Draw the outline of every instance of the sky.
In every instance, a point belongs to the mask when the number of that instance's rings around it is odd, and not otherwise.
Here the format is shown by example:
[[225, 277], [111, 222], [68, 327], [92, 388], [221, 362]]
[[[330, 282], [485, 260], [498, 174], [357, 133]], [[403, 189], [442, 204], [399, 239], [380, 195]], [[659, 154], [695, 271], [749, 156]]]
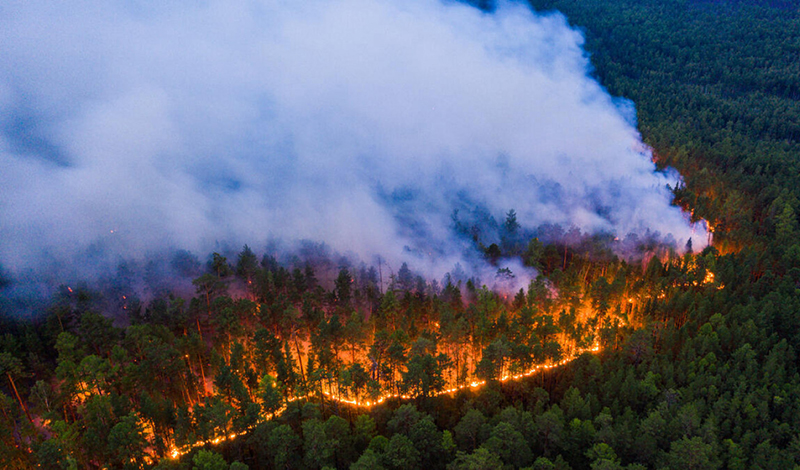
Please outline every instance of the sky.
[[101, 258], [142, 257], [170, 248], [189, 249], [203, 256], [216, 247], [250, 245], [256, 252], [268, 239], [317, 241], [371, 261], [376, 255], [397, 264], [411, 255], [421, 270], [436, 276], [462, 258], [465, 244], [452, 234], [454, 210], [468, 218], [485, 212], [500, 220], [513, 208], [523, 228], [552, 223], [623, 235], [650, 230], [672, 235], [680, 248], [690, 236], [698, 249], [707, 236], [673, 205], [667, 184], [676, 184], [678, 174], [657, 172], [636, 129], [634, 104], [610, 95], [593, 78], [582, 35], [558, 13], [536, 14], [523, 4], [502, 3], [490, 14], [457, 2], [436, 0], [220, 1], [71, 1], [5, 0], [0, 7], [0, 219], [0, 265], [10, 272], [64, 269]]

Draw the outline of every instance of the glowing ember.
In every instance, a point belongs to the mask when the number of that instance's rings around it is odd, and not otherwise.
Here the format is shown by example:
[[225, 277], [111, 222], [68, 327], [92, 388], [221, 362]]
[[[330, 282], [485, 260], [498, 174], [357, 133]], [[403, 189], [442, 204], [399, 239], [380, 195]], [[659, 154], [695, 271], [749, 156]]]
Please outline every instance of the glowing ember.
[[[530, 376], [543, 369], [550, 369], [567, 364], [575, 359], [585, 352], [595, 353], [600, 351], [600, 345], [596, 343], [590, 348], [578, 350], [568, 358], [552, 364], [541, 364], [536, 366], [524, 373], [513, 375], [503, 375], [499, 380], [504, 382], [511, 380], [518, 380]], [[176, 459], [196, 448], [210, 444], [215, 445], [227, 440], [232, 440], [237, 437], [247, 434], [250, 430], [246, 430], [240, 433], [232, 433], [204, 441], [198, 441], [189, 445], [179, 448], [173, 446], [168, 453], [170, 459]], [[380, 404], [391, 398], [410, 399], [415, 397], [409, 395], [391, 394], [384, 395], [372, 401], [360, 401], [342, 398], [323, 391], [322, 395], [330, 400], [355, 406], [367, 408]], [[486, 381], [474, 381], [466, 385], [443, 390], [431, 396], [437, 396], [448, 395], [467, 388], [475, 388], [485, 385]], [[273, 414], [268, 416], [268, 420], [286, 410], [286, 405]], [[306, 395], [291, 398], [286, 401], [290, 402], [311, 397]]]

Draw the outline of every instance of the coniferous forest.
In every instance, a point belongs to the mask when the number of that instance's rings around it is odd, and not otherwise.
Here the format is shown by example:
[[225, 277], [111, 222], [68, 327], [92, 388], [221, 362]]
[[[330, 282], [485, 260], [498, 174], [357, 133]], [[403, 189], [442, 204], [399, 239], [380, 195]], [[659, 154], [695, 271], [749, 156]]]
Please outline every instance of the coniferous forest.
[[[800, 467], [800, 90], [800, 10], [794, 2], [778, 0], [531, 0], [536, 11], [559, 10], [584, 33], [595, 75], [611, 94], [634, 101], [643, 140], [653, 148], [657, 165], [678, 169], [684, 180], [674, 191], [677, 205], [712, 228], [714, 242], [703, 250], [675, 246], [655, 235], [623, 238], [549, 224], [523, 231], [512, 207], [479, 228], [453, 218], [455, 229], [468, 237], [490, 265], [513, 258], [539, 274], [519, 289], [521, 273], [499, 268], [492, 279], [475, 279], [457, 266], [442, 279], [425, 279], [409, 264], [364, 263], [312, 244], [296, 252], [246, 247], [203, 254], [181, 251], [147, 266], [121, 264], [114, 275], [97, 283], [63, 285], [44, 310], [28, 320], [0, 311], [0, 465], [10, 469], [140, 469], [412, 469], [775, 469]], [[480, 234], [488, 225], [501, 243], [488, 243]], [[167, 266], [180, 280], [171, 280], [154, 266]]]

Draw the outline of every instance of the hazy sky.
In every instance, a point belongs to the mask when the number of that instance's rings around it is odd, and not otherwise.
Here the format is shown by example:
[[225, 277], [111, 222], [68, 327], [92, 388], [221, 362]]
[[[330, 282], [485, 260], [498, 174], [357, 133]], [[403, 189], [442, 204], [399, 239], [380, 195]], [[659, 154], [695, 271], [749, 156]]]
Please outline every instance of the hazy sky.
[[[548, 222], [624, 233], [648, 228], [671, 234], [682, 244], [692, 233], [684, 217], [670, 202], [666, 176], [657, 173], [633, 125], [633, 104], [611, 97], [590, 77], [582, 36], [559, 15], [538, 16], [522, 5], [503, 4], [491, 15], [461, 4], [436, 0], [218, 1], [69, 1], [4, 0], [0, 12], [0, 263], [12, 270], [39, 265], [42, 257], [66, 260], [87, 248], [131, 256], [168, 246], [206, 252], [219, 240], [236, 247], [247, 242], [256, 249], [269, 237], [322, 240], [338, 250], [399, 260], [405, 249], [433, 246], [456, 258], [458, 249], [449, 250], [452, 209], [480, 205], [497, 218], [513, 208], [525, 227]], [[695, 248], [706, 239], [702, 232], [694, 237]]]

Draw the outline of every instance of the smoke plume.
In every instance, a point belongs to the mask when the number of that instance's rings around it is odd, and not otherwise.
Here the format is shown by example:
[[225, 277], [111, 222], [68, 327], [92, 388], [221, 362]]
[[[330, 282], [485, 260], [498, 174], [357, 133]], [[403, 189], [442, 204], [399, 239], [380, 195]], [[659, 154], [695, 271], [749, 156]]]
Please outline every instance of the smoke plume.
[[[233, 246], [265, 244], [267, 239], [323, 241], [335, 249], [372, 259], [377, 254], [397, 265], [405, 259], [416, 260], [417, 269], [439, 276], [462, 258], [471, 241], [457, 235], [453, 224], [502, 218], [513, 208], [522, 228], [549, 223], [624, 236], [630, 232], [658, 231], [683, 245], [693, 230], [665, 187], [677, 176], [657, 172], [636, 130], [632, 103], [612, 97], [591, 77], [581, 35], [558, 14], [540, 15], [519, 4], [503, 3], [491, 14], [460, 3], [436, 0], [261, 0], [185, 2], [7, 0], [0, 8], [0, 220], [0, 263], [10, 275], [118, 257], [140, 257], [170, 247], [205, 252], [223, 243]], [[694, 237], [695, 249], [706, 239], [702, 232]]]

